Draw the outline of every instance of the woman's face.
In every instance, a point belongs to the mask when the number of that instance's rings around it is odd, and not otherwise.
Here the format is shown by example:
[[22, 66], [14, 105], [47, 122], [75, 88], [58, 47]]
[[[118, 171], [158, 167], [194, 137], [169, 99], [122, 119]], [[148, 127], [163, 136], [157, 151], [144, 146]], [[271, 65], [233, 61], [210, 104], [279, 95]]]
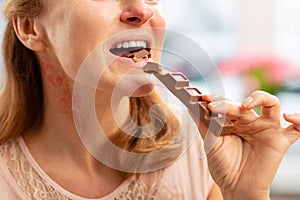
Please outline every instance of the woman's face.
[[47, 46], [46, 53], [43, 62], [50, 63], [60, 66], [72, 80], [74, 79], [82, 62], [91, 51], [98, 45], [105, 42], [104, 49], [104, 55], [109, 60], [113, 60], [109, 68], [105, 78], [107, 83], [115, 84], [122, 75], [131, 69], [138, 68], [147, 63], [146, 59], [136, 63], [125, 56], [119, 58], [120, 52], [126, 49], [130, 50], [135, 47], [152, 48], [151, 54], [154, 61], [159, 61], [160, 51], [153, 50], [161, 48], [164, 35], [154, 28], [165, 28], [165, 22], [160, 10], [159, 0], [60, 0], [58, 1], [49, 1], [47, 12], [39, 19], [39, 23], [43, 25]]

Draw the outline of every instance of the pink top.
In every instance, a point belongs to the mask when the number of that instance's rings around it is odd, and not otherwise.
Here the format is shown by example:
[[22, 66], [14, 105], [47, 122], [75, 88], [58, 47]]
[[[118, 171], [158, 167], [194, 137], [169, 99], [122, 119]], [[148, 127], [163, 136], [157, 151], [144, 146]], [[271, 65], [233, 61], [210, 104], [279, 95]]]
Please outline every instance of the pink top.
[[[157, 172], [143, 174], [141, 180], [137, 180], [133, 178], [128, 179], [124, 182], [110, 194], [100, 199], [102, 200], [115, 199], [136, 199], [138, 195], [142, 199], [197, 199], [199, 200], [207, 198], [213, 184], [213, 181], [208, 170], [207, 161], [205, 158], [200, 158], [199, 153], [203, 152], [203, 147], [201, 138], [197, 135], [189, 149], [177, 160], [170, 166]], [[70, 192], [59, 185], [47, 175], [34, 159], [30, 153], [23, 139], [19, 138], [18, 140], [9, 141], [0, 146], [0, 199], [12, 200], [39, 199], [63, 199], [90, 200], [87, 198], [81, 197]]]

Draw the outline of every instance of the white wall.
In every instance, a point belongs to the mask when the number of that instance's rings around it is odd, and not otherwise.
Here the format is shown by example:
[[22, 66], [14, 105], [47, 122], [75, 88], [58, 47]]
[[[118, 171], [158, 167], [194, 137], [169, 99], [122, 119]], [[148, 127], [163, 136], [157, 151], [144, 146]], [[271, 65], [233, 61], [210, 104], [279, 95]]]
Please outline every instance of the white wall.
[[239, 4], [241, 15], [239, 19], [239, 28], [238, 32], [239, 38], [239, 51], [243, 53], [257, 53], [274, 52], [275, 22], [276, 11], [275, 8], [276, 1], [272, 0], [244, 0], [239, 2]]

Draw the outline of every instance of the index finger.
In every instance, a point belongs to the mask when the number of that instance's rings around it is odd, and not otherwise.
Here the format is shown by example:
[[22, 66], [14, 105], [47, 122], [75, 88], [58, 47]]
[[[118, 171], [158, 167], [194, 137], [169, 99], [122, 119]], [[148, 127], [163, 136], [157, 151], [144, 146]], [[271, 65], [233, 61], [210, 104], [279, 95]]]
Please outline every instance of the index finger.
[[280, 124], [280, 103], [279, 99], [275, 96], [263, 91], [254, 91], [242, 104], [242, 106], [246, 109], [252, 109], [258, 106], [261, 106], [261, 116], [266, 118], [271, 119]]

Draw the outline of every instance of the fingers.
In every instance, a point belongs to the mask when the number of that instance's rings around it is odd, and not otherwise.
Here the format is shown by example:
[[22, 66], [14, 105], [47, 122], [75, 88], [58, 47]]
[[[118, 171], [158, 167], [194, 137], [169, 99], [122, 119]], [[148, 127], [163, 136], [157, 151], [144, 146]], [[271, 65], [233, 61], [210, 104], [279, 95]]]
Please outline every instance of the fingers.
[[262, 91], [254, 91], [247, 99], [246, 98], [242, 104], [242, 108], [243, 107], [246, 109], [252, 109], [258, 106], [261, 106], [261, 116], [273, 120], [279, 124], [280, 122], [280, 103], [277, 97], [266, 92]]
[[292, 125], [294, 129], [296, 129], [300, 134], [300, 113], [285, 113], [284, 116], [285, 120], [293, 124], [294, 125]]
[[230, 100], [228, 99], [223, 98], [225, 97], [220, 96], [216, 96], [206, 95], [202, 95], [202, 100], [208, 102], [209, 103], [213, 101]]
[[212, 101], [212, 96], [208, 95], [203, 95], [202, 98], [203, 101], [210, 102]]
[[220, 101], [214, 101], [209, 104], [209, 109], [213, 112], [217, 113], [226, 114], [230, 119], [235, 118], [243, 123], [251, 122], [257, 119], [258, 116], [252, 109], [258, 106], [261, 106], [261, 117], [269, 119], [279, 124], [280, 124], [280, 103], [277, 97], [266, 92], [262, 91], [254, 91], [241, 105], [228, 101], [224, 100]]
[[226, 114], [227, 117], [232, 120], [239, 120], [239, 122], [243, 123], [247, 123], [255, 121], [258, 117], [256, 113], [254, 111], [243, 108], [240, 104], [231, 101], [227, 101], [223, 100], [224, 101], [220, 101], [210, 102], [212, 103], [208, 104], [208, 107], [213, 113]]

